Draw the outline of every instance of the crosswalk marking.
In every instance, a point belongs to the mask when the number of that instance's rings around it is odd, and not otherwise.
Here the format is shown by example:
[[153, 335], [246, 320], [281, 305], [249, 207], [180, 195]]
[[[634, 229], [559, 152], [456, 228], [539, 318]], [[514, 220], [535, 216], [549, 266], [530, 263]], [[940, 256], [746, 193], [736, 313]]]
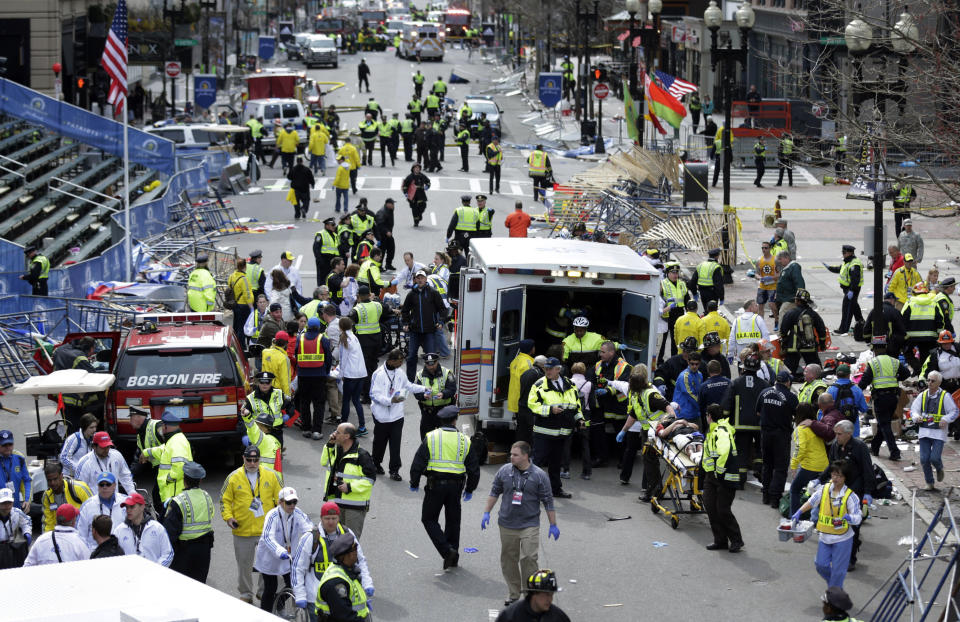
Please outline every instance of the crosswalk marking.
[[398, 177], [394, 177], [390, 179], [390, 190], [395, 191], [400, 191], [402, 186], [402, 179]]
[[[429, 193], [442, 192], [478, 194], [484, 192], [485, 180], [477, 177], [432, 177]], [[360, 176], [357, 181], [357, 190], [376, 191], [389, 191], [396, 192], [401, 191], [404, 177], [398, 176], [372, 176], [366, 177]], [[503, 195], [520, 196], [528, 194], [532, 182], [524, 180], [504, 180], [501, 187]], [[286, 192], [289, 188], [289, 181], [284, 178], [261, 178], [260, 185], [268, 192]], [[327, 179], [317, 179], [316, 195], [319, 200], [325, 200], [328, 194], [333, 197], [333, 188], [325, 188]]]
[[[807, 169], [801, 166], [794, 165], [794, 186], [817, 186], [821, 184]], [[731, 167], [731, 183], [746, 183], [752, 185], [756, 177], [756, 170], [751, 168], [743, 168]], [[761, 183], [765, 186], [774, 186], [779, 175], [779, 169], [775, 166], [767, 168]], [[708, 181], [712, 184], [714, 167], [711, 163], [708, 170]], [[718, 181], [718, 187], [722, 180], [722, 169]], [[787, 176], [785, 172], [785, 182]]]
[[480, 180], [475, 178], [470, 178], [470, 191], [478, 194], [481, 190]]

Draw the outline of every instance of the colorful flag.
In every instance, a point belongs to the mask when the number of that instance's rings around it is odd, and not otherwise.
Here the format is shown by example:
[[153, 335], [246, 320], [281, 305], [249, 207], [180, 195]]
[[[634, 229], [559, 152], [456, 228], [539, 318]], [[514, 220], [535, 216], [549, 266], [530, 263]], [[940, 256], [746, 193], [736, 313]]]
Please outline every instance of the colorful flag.
[[649, 74], [646, 74], [644, 78], [645, 82], [645, 89], [650, 109], [651, 121], [654, 115], [666, 121], [674, 128], [679, 128], [682, 120], [686, 115], [686, 110], [682, 104], [669, 93], [661, 88], [650, 79]]
[[674, 77], [659, 70], [655, 71], [656, 76], [665, 89], [679, 101], [685, 94], [698, 91], [698, 86], [679, 78]]
[[111, 80], [107, 101], [114, 106], [114, 115], [117, 116], [123, 113], [128, 92], [127, 85], [127, 72], [128, 18], [126, 0], [119, 0], [116, 9], [114, 18], [106, 42], [102, 58], [101, 64]]

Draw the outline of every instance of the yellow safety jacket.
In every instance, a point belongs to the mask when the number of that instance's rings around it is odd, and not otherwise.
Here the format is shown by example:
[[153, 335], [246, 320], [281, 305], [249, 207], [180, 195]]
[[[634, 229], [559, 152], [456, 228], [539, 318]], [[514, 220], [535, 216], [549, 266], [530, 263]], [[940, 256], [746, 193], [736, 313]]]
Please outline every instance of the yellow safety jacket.
[[529, 176], [536, 177], [546, 176], [547, 172], [547, 154], [540, 150], [535, 150], [528, 156]]
[[662, 317], [667, 318], [671, 309], [677, 307], [683, 307], [688, 291], [685, 283], [682, 279], [678, 279], [675, 283], [668, 278], [664, 278], [661, 282], [661, 295], [665, 303]]
[[[63, 494], [66, 503], [71, 505], [79, 510], [84, 501], [94, 495], [91, 490], [85, 482], [64, 476], [64, 489]], [[48, 488], [43, 493], [41, 500], [41, 504], [43, 508], [43, 531], [52, 531], [56, 525], [56, 511], [59, 506], [55, 500], [55, 496], [52, 490]]]
[[250, 419], [254, 419], [261, 414], [271, 414], [274, 418], [273, 426], [278, 426], [283, 423], [281, 410], [283, 405], [284, 395], [281, 389], [273, 388], [267, 401], [258, 398], [256, 392], [251, 392], [246, 398], [248, 404], [248, 408], [251, 412]]
[[235, 300], [238, 305], [244, 305], [248, 306], [253, 304], [254, 300], [253, 294], [245, 273], [236, 271], [228, 278], [228, 286], [233, 292]]
[[356, 282], [368, 285], [375, 284], [384, 287], [388, 284], [380, 279], [380, 263], [372, 258], [369, 258], [362, 263]]
[[463, 476], [466, 472], [464, 462], [471, 448], [471, 441], [469, 437], [453, 429], [438, 428], [426, 433], [425, 440], [428, 451], [428, 458], [426, 471]]
[[147, 419], [144, 424], [146, 428], [143, 439], [137, 433], [137, 445], [140, 452], [148, 458], [153, 465], [159, 464], [159, 458], [146, 453], [146, 450], [158, 447], [162, 445], [161, 439], [161, 431], [162, 421], [155, 419]]
[[717, 270], [721, 268], [720, 264], [717, 262], [710, 259], [699, 264], [697, 268], [697, 285], [700, 287], [714, 287], [714, 275]]
[[520, 377], [523, 373], [532, 368], [533, 364], [533, 357], [527, 354], [521, 352], [510, 362], [509, 369], [510, 380], [508, 390], [508, 410], [516, 414], [519, 410], [520, 388]]
[[336, 236], [331, 232], [324, 228], [315, 235], [315, 240], [319, 237], [320, 245], [320, 255], [329, 255], [334, 257], [339, 256], [338, 240]]
[[275, 377], [272, 382], [273, 387], [282, 391], [286, 395], [291, 395], [290, 382], [291, 371], [286, 349], [272, 344], [269, 348], [264, 349], [261, 355], [261, 370], [273, 373]]
[[692, 337], [697, 340], [699, 346], [702, 331], [703, 321], [695, 311], [686, 311], [676, 322], [674, 326], [674, 342], [679, 344], [688, 337]]
[[373, 216], [368, 213], [365, 217], [361, 217], [360, 215], [355, 213], [356, 214], [351, 215], [350, 222], [353, 230], [358, 239], [363, 237], [366, 231], [372, 229], [375, 224], [375, 220]]
[[[255, 484], [251, 485], [243, 467], [238, 468], [229, 475], [222, 487], [220, 497], [220, 513], [223, 520], [236, 519], [239, 524], [232, 532], [234, 536], [262, 536], [265, 515], [277, 506], [279, 493], [283, 486], [283, 476], [265, 464], [260, 463]], [[251, 506], [256, 498], [262, 506], [262, 514], [255, 516]]]
[[899, 384], [897, 374], [900, 365], [899, 360], [885, 354], [877, 356], [868, 363], [870, 367], [873, 375], [872, 385], [873, 389], [885, 389], [898, 388]]
[[566, 336], [562, 341], [563, 347], [563, 358], [566, 359], [573, 353], [599, 352], [600, 347], [606, 339], [602, 336], [593, 332], [587, 331], [582, 338], [577, 338], [576, 333], [572, 333]]
[[374, 301], [357, 303], [354, 308], [357, 311], [358, 321], [354, 329], [356, 335], [371, 334], [381, 333], [380, 320], [383, 311], [381, 303]]
[[494, 166], [501, 166], [503, 159], [503, 152], [501, 146], [491, 144], [486, 147], [486, 160], [489, 165]]
[[817, 379], [815, 380], [801, 385], [798, 395], [799, 403], [808, 403], [816, 405], [817, 403], [816, 398], [818, 398], [817, 391], [821, 389], [820, 393], [827, 389], [828, 385], [822, 379]]
[[649, 386], [638, 395], [636, 392], [630, 392], [628, 403], [628, 415], [631, 415], [641, 423], [644, 430], [648, 430], [651, 424], [661, 418], [666, 412], [662, 410], [652, 411], [650, 405], [650, 399], [655, 395], [663, 397], [655, 387]]
[[213, 501], [209, 494], [197, 487], [182, 491], [171, 500], [180, 507], [182, 519], [182, 528], [178, 540], [183, 541], [195, 540], [212, 532], [213, 506]]
[[860, 274], [859, 283], [854, 286], [857, 287], [862, 287], [864, 283], [864, 267], [861, 260], [859, 258], [855, 258], [850, 261], [844, 261], [840, 268], [839, 279], [839, 284], [844, 287], [851, 286], [851, 281], [850, 274], [854, 266], [859, 266], [860, 270]]
[[456, 208], [455, 212], [457, 216], [457, 224], [455, 229], [459, 231], [464, 231], [473, 232], [477, 231], [477, 227], [479, 218], [479, 214], [477, 209], [466, 205]]
[[192, 311], [197, 312], [211, 311], [215, 308], [216, 294], [216, 283], [211, 273], [205, 268], [196, 268], [191, 272], [188, 282], [188, 290], [187, 297], [188, 305]]
[[262, 137], [263, 124], [259, 122], [256, 118], [251, 118], [245, 123], [250, 129], [252, 138], [257, 139]]
[[906, 339], [936, 339], [938, 335], [938, 328], [936, 318], [939, 307], [935, 301], [935, 294], [929, 294], [915, 295], [908, 301], [903, 311], [905, 315], [908, 308], [910, 312], [910, 317], [906, 319]]
[[[552, 436], [568, 436], [572, 433], [574, 422], [583, 419], [582, 410], [577, 387], [566, 379], [560, 378], [564, 391], [554, 389], [550, 380], [545, 376], [536, 381], [530, 389], [527, 406], [536, 415], [532, 432]], [[559, 406], [566, 411], [577, 410], [573, 416], [565, 412], [554, 414], [550, 411], [553, 406]]]
[[318, 586], [317, 595], [315, 604], [318, 617], [322, 615], [323, 619], [330, 620], [330, 608], [321, 596], [321, 589], [326, 582], [336, 579], [344, 580], [349, 586], [349, 592], [348, 596], [351, 604], [351, 608], [359, 618], [367, 618], [369, 614], [369, 609], [367, 605], [367, 596], [359, 579], [351, 579], [342, 566], [334, 561], [325, 571]]
[[[841, 498], [839, 505], [834, 506], [831, 493], [833, 488], [833, 483], [827, 483], [823, 488], [820, 501], [816, 530], [824, 534], [839, 535], [846, 533], [849, 528], [848, 522], [842, 518], [846, 513], [846, 507], [848, 499], [853, 492], [847, 487]], [[834, 523], [835, 520], [839, 522], [836, 526]]]
[[263, 270], [260, 264], [249, 262], [248, 261], [246, 269], [246, 276], [250, 290], [255, 291], [259, 286], [259, 280]]
[[312, 155], [321, 156], [325, 154], [326, 147], [329, 141], [329, 135], [325, 130], [322, 125], [315, 125], [311, 130], [308, 145], [309, 150]]
[[[415, 379], [415, 383], [428, 388], [432, 396], [439, 396], [441, 395], [452, 372], [448, 369], [441, 366], [439, 375], [435, 377], [425, 375], [422, 370], [418, 372]], [[428, 406], [439, 407], [447, 405], [452, 402], [452, 398], [434, 397], [422, 401], [423, 404]]]
[[735, 440], [735, 430], [726, 418], [717, 422], [711, 423], [705, 439], [702, 466], [705, 472], [714, 472], [717, 478], [733, 483], [738, 483], [740, 479], [739, 471], [735, 463], [737, 459], [737, 450]]
[[330, 477], [341, 478], [349, 485], [349, 491], [329, 500], [334, 500], [338, 505], [360, 509], [367, 509], [374, 484], [374, 480], [365, 476], [359, 462], [359, 446], [355, 444], [342, 459], [343, 471], [334, 473], [332, 468], [336, 462], [336, 446], [332, 447], [325, 445], [321, 457], [320, 465], [326, 468], [323, 490], [328, 491]]
[[287, 131], [282, 129], [276, 134], [276, 143], [282, 153], [296, 153], [299, 142], [299, 136], [296, 130]]
[[191, 444], [182, 432], [176, 432], [162, 445], [143, 451], [144, 455], [153, 462], [154, 458], [160, 464], [157, 476], [157, 483], [161, 500], [165, 502], [179, 493], [183, 490], [183, 467], [185, 463], [193, 460]]
[[48, 258], [41, 254], [36, 254], [31, 261], [31, 263], [39, 263], [41, 266], [41, 272], [38, 278], [41, 279], [48, 279], [51, 265]]

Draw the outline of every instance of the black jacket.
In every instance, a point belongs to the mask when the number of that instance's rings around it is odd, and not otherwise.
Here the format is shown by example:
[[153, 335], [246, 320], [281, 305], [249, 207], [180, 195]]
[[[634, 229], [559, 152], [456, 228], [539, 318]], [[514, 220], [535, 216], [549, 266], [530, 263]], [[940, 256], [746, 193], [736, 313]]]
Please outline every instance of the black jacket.
[[717, 360], [721, 367], [721, 376], [727, 377], [728, 379], [732, 377], [730, 366], [726, 358], [723, 354], [722, 351], [712, 355], [707, 354], [705, 350], [701, 350], [701, 363], [700, 367], [702, 372], [706, 373], [707, 363], [711, 360]]
[[433, 333], [436, 329], [436, 324], [443, 322], [446, 318], [447, 313], [446, 308], [440, 294], [428, 285], [421, 287], [415, 287], [411, 289], [404, 301], [401, 310], [403, 324], [409, 326], [410, 332], [425, 333]]
[[[869, 447], [862, 441], [856, 438], [852, 438], [842, 447], [835, 439], [827, 445], [827, 454], [830, 463], [840, 460], [845, 460], [850, 463], [852, 474], [846, 481], [847, 486], [862, 499], [864, 494], [872, 494], [875, 487], [875, 480], [871, 456]], [[830, 480], [829, 467], [819, 476], [819, 482], [824, 483]]]
[[116, 536], [111, 534], [108, 539], [97, 546], [91, 554], [90, 559], [118, 556], [122, 556], [126, 554], [119, 544]]
[[534, 613], [530, 607], [528, 599], [524, 598], [511, 604], [498, 615], [495, 622], [570, 622], [570, 618], [560, 609], [554, 605], [551, 605], [548, 611], [540, 614]]
[[[415, 488], [419, 487], [422, 475], [433, 473], [427, 469], [429, 457], [428, 442], [425, 438], [417, 451], [411, 465], [410, 476], [410, 486]], [[479, 482], [480, 473], [478, 453], [476, 443], [471, 443], [471, 447], [464, 459], [464, 465], [466, 469], [465, 486], [464, 491], [470, 493], [476, 489]], [[456, 479], [454, 475], [446, 473], [437, 473], [440, 478]], [[445, 426], [441, 429], [449, 431], [456, 431], [455, 428]]]
[[[826, 328], [821, 316], [808, 306], [798, 305], [793, 307], [781, 318], [780, 327], [780, 333], [785, 352], [822, 351], [826, 349]], [[812, 346], [801, 346], [801, 329], [800, 322], [801, 314], [808, 314], [812, 317], [814, 330], [817, 334], [816, 344]]]
[[462, 254], [458, 254], [454, 257], [452, 257], [449, 265], [450, 273], [448, 292], [448, 297], [455, 299], [459, 298], [460, 271], [468, 266], [466, 258]]
[[[900, 351], [903, 342], [903, 337], [906, 332], [906, 326], [902, 314], [891, 304], [885, 301], [882, 306], [881, 315], [886, 326], [886, 334], [888, 338], [888, 352]], [[869, 343], [874, 333], [874, 323], [876, 319], [873, 308], [865, 318], [863, 333], [865, 340]]]
[[406, 197], [410, 184], [413, 183], [417, 186], [414, 194], [413, 201], [427, 201], [426, 191], [430, 184], [429, 178], [425, 175], [421, 173], [417, 174], [411, 173], [402, 181], [402, 190]]
[[308, 191], [315, 186], [315, 179], [311, 170], [305, 164], [296, 164], [291, 170], [287, 176], [291, 183], [291, 188], [295, 191], [304, 192]]
[[376, 212], [375, 217], [374, 231], [378, 240], [385, 238], [387, 232], [392, 233], [394, 226], [394, 209], [389, 209], [385, 206]]
[[688, 363], [680, 353], [671, 357], [656, 368], [653, 383], [655, 386], [660, 385], [664, 385], [665, 389], [662, 396], [668, 400], [672, 400], [673, 392], [678, 376], [683, 370], [688, 368]]
[[753, 430], [759, 429], [760, 425], [757, 408], [760, 394], [771, 386], [761, 378], [745, 373], [731, 382], [721, 404], [724, 413], [729, 416], [731, 422], [738, 431], [742, 429]]
[[527, 405], [530, 390], [532, 386], [537, 380], [545, 375], [544, 371], [540, 368], [534, 365], [520, 376], [520, 391], [518, 411], [518, 419], [522, 417], [526, 417], [528, 422], [532, 422], [533, 418], [533, 414], [530, 410]]
[[698, 399], [701, 417], [705, 417], [706, 413], [706, 408], [711, 404], [721, 404], [731, 382], [730, 378], [722, 375], [707, 378], [703, 383], [700, 388]]
[[780, 432], [789, 434], [793, 429], [793, 421], [798, 404], [798, 399], [786, 385], [778, 383], [771, 387], [767, 388], [759, 395], [758, 406], [758, 411], [762, 432]]
[[363, 78], [361, 77], [369, 76], [371, 72], [369, 67], [364, 61], [360, 61], [362, 62], [358, 66], [358, 77]]

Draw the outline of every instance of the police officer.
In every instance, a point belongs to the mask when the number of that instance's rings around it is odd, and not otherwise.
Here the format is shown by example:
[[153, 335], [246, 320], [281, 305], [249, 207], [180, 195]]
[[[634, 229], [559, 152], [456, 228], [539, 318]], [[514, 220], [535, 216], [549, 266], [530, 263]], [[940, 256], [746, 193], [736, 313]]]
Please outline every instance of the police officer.
[[736, 435], [729, 419], [730, 412], [721, 409], [720, 405], [712, 404], [706, 408], [708, 428], [704, 444], [702, 467], [705, 473], [703, 500], [713, 536], [713, 542], [706, 546], [707, 550], [728, 550], [732, 553], [739, 552], [744, 546], [742, 535], [738, 522], [732, 512], [732, 505], [738, 486], [742, 488], [741, 474], [743, 470], [739, 465], [743, 463], [744, 457], [743, 450], [736, 441]]
[[321, 577], [315, 603], [318, 620], [330, 622], [360, 622], [367, 619], [370, 611], [367, 605], [367, 594], [362, 584], [360, 571], [357, 566], [358, 558], [357, 550], [358, 542], [352, 534], [343, 533], [329, 547], [330, 554], [336, 560], [328, 566]]
[[248, 283], [255, 302], [259, 295], [266, 293], [265, 292], [266, 275], [261, 266], [262, 260], [262, 251], [258, 249], [251, 251], [246, 266], [246, 274]]
[[909, 181], [897, 181], [893, 187], [894, 195], [893, 206], [894, 204], [895, 230], [895, 235], [899, 237], [902, 230], [904, 221], [911, 218], [910, 208], [910, 204], [917, 195]]
[[263, 133], [263, 118], [261, 117], [256, 118], [252, 117], [245, 123], [251, 130], [251, 138], [253, 142], [254, 154], [258, 162], [263, 162], [263, 147], [262, 143]]
[[397, 129], [391, 121], [383, 116], [377, 124], [378, 135], [379, 134], [381, 161], [381, 167], [385, 167], [386, 156], [389, 154], [391, 159], [391, 166], [395, 166], [395, 151], [392, 147]]
[[792, 373], [797, 370], [801, 357], [805, 364], [820, 363], [818, 352], [826, 350], [826, 328], [821, 316], [810, 307], [811, 299], [810, 293], [805, 289], [801, 288], [796, 291], [795, 306], [789, 309], [781, 318], [780, 331], [781, 341], [783, 345], [784, 359], [788, 371]]
[[546, 198], [546, 190], [552, 171], [551, 164], [548, 155], [544, 152], [542, 144], [537, 144], [534, 151], [528, 156], [528, 173], [533, 181], [534, 202], [539, 201], [540, 197]]
[[427, 433], [439, 427], [440, 422], [437, 416], [438, 411], [451, 403], [456, 391], [456, 378], [452, 371], [440, 365], [438, 353], [427, 353], [424, 358], [424, 367], [417, 373], [414, 383], [428, 388], [430, 397], [426, 398], [426, 393], [415, 394], [421, 412], [420, 433], [420, 439], [426, 438]]
[[[400, 121], [400, 136], [403, 142], [404, 156], [405, 162], [413, 162], [412, 154], [413, 150], [414, 134], [416, 125], [414, 125], [414, 115], [411, 113], [407, 113], [402, 121]], [[419, 101], [416, 102], [419, 106]]]
[[206, 475], [204, 468], [198, 463], [190, 461], [183, 464], [183, 490], [171, 499], [163, 519], [163, 523], [174, 549], [174, 556], [170, 568], [204, 584], [207, 578], [214, 539], [212, 524], [214, 513], [214, 505], [211, 496], [199, 486]]
[[365, 166], [373, 166], [373, 157], [378, 131], [378, 126], [372, 115], [368, 112], [363, 120], [358, 124], [358, 127], [363, 145], [361, 165]]
[[180, 427], [180, 418], [169, 410], [163, 413], [161, 420], [165, 442], [161, 445], [150, 448], [142, 449], [139, 461], [143, 464], [148, 462], [158, 464], [157, 485], [162, 506], [155, 509], [160, 516], [171, 498], [183, 490], [183, 467], [185, 463], [192, 461], [192, 447]]
[[471, 206], [472, 199], [470, 195], [461, 195], [461, 206], [456, 208], [448, 226], [446, 234], [447, 241], [455, 241], [463, 250], [465, 254], [469, 254], [469, 240], [476, 233], [479, 217], [479, 211]]
[[[131, 427], [135, 430], [138, 450], [137, 459], [147, 450], [161, 447], [164, 441], [162, 420], [152, 419], [149, 412], [131, 406], [129, 418]], [[156, 458], [148, 459], [148, 466], [140, 460], [141, 467], [134, 475], [140, 475], [147, 471], [151, 479], [157, 482], [157, 467], [160, 461]], [[158, 508], [163, 506], [160, 494], [160, 485], [153, 487], [151, 499], [154, 507]]]
[[755, 165], [757, 172], [754, 183], [756, 187], [763, 188], [761, 183], [765, 170], [765, 156], [766, 148], [762, 136], [758, 136], [757, 141], [754, 146]]
[[883, 442], [886, 441], [890, 454], [890, 460], [897, 461], [901, 459], [901, 453], [896, 443], [896, 438], [892, 430], [891, 424], [895, 416], [900, 396], [899, 382], [908, 378], [910, 370], [896, 358], [887, 354], [887, 338], [879, 334], [870, 341], [875, 356], [868, 364], [857, 386], [863, 390], [872, 385], [871, 400], [877, 421], [878, 431], [871, 442], [871, 449], [874, 456], [878, 456]]
[[717, 300], [720, 305], [724, 304], [725, 295], [723, 270], [719, 263], [721, 251], [718, 247], [708, 251], [708, 259], [699, 264], [693, 277], [689, 282], [689, 289], [696, 301], [699, 293], [705, 315], [710, 301]]
[[336, 221], [332, 216], [323, 221], [323, 227], [315, 236], [313, 244], [313, 251], [315, 258], [317, 273], [317, 280], [318, 284], [324, 284], [331, 269], [331, 263], [333, 259], [339, 256], [338, 238], [336, 232]]
[[680, 278], [680, 263], [669, 263], [665, 266], [666, 278], [661, 280], [660, 289], [660, 294], [663, 301], [663, 309], [661, 316], [667, 324], [667, 330], [662, 337], [659, 350], [658, 358], [663, 361], [667, 339], [671, 340], [670, 356], [677, 355], [678, 345], [674, 339], [674, 328], [677, 321], [684, 313], [686, 303], [692, 299], [684, 280]]
[[422, 91], [425, 78], [422, 74], [418, 68], [416, 72], [412, 77], [412, 80], [414, 84], [415, 92], [415, 98], [420, 99], [422, 95]]
[[792, 188], [793, 158], [794, 143], [790, 134], [785, 132], [779, 143], [778, 150], [778, 160], [779, 174], [776, 186], [782, 186], [783, 177], [786, 170], [789, 184]]
[[[461, 515], [460, 500], [461, 492], [465, 501], [469, 501], [479, 481], [479, 460], [472, 446], [470, 438], [456, 429], [456, 420], [460, 410], [455, 405], [446, 405], [436, 415], [442, 426], [427, 433], [412, 462], [410, 474], [410, 491], [418, 492], [421, 476], [426, 474], [427, 482], [422, 508], [422, 522], [432, 542], [444, 561], [443, 569], [458, 566]], [[438, 520], [441, 509], [445, 510], [445, 526], [442, 531]]]
[[842, 247], [843, 263], [839, 266], [827, 266], [832, 273], [839, 273], [839, 283], [844, 296], [842, 302], [842, 311], [840, 327], [835, 332], [835, 336], [843, 336], [847, 334], [854, 319], [861, 324], [864, 320], [858, 300], [859, 294], [864, 282], [864, 269], [861, 260], [855, 256], [855, 247], [845, 243]]
[[48, 283], [50, 268], [50, 263], [49, 259], [39, 252], [39, 246], [35, 243], [27, 245], [24, 250], [29, 266], [29, 272], [20, 276], [20, 279], [25, 280], [32, 286], [32, 295], [37, 296], [48, 296]]
[[759, 356], [751, 354], [744, 359], [742, 373], [733, 380], [721, 404], [725, 417], [731, 420], [735, 433], [735, 444], [739, 458], [739, 488], [744, 489], [748, 467], [753, 471], [756, 479], [760, 480], [762, 476], [760, 421], [758, 415], [759, 395], [771, 385], [756, 375], [761, 363]]
[[365, 403], [369, 403], [369, 388], [370, 378], [377, 365], [379, 356], [383, 345], [381, 324], [385, 319], [384, 307], [379, 301], [371, 300], [370, 288], [362, 284], [358, 289], [358, 300], [350, 314], [350, 318], [354, 321], [354, 331], [362, 350], [367, 372], [367, 376], [364, 382], [363, 398]]
[[[489, 175], [489, 185], [488, 194], [500, 193], [500, 182], [502, 169], [503, 153], [498, 136], [493, 136], [490, 143], [485, 146], [483, 152], [486, 163], [486, 171]], [[535, 194], [536, 192], [536, 180], [535, 182]]]
[[534, 462], [538, 467], [547, 468], [554, 498], [572, 498], [571, 493], [564, 491], [559, 477], [563, 456], [564, 438], [573, 433], [573, 428], [583, 421], [582, 406], [577, 388], [569, 379], [561, 376], [562, 363], [554, 357], [549, 357], [545, 364], [546, 375], [535, 382], [529, 391], [528, 406], [534, 415], [533, 437], [534, 443]]
[[777, 373], [775, 385], [760, 392], [758, 404], [761, 432], [761, 451], [763, 458], [762, 483], [762, 503], [778, 509], [786, 481], [789, 460], [791, 452], [791, 436], [798, 400], [791, 390], [792, 375], [785, 370]]
[[256, 385], [254, 391], [247, 395], [246, 401], [241, 411], [242, 418], [247, 429], [249, 444], [255, 446], [260, 446], [262, 456], [265, 462], [272, 466], [274, 454], [266, 452], [264, 444], [270, 445], [274, 444], [260, 437], [266, 436], [254, 425], [255, 419], [258, 423], [261, 417], [270, 432], [277, 434], [276, 440], [282, 445], [282, 424], [290, 417], [284, 413], [293, 413], [293, 405], [282, 390], [273, 386], [274, 374], [268, 371], [263, 371], [255, 377]]
[[187, 299], [188, 305], [192, 311], [197, 312], [211, 311], [215, 308], [217, 288], [216, 282], [207, 266], [208, 258], [207, 254], [201, 254], [196, 257], [196, 265], [189, 277], [187, 289]]
[[936, 294], [927, 292], [926, 283], [922, 282], [914, 286], [914, 295], [909, 298], [902, 311], [902, 315], [906, 326], [906, 347], [904, 353], [907, 362], [917, 374], [930, 351], [936, 347], [939, 334], [945, 327], [945, 319], [942, 308], [936, 303]]
[[492, 221], [495, 210], [486, 205], [487, 199], [486, 195], [480, 194], [476, 195], [478, 219], [477, 224], [477, 231], [474, 238], [488, 238], [492, 237]]
[[456, 142], [459, 147], [462, 164], [460, 171], [463, 172], [469, 172], [468, 154], [469, 146], [470, 132], [466, 124], [460, 124], [456, 137]]

